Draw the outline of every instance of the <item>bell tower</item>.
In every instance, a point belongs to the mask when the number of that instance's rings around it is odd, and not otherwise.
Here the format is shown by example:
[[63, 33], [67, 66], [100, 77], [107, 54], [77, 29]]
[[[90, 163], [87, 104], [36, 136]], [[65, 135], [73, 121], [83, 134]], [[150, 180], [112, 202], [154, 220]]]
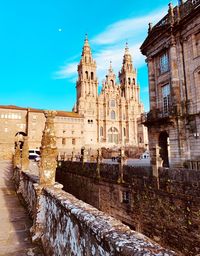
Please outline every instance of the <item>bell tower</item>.
[[123, 63], [122, 65], [121, 72], [119, 72], [119, 76], [121, 91], [121, 96], [126, 98], [124, 99], [128, 100], [133, 99], [138, 100], [138, 96], [137, 81], [136, 79], [137, 77], [135, 68], [133, 66], [132, 59], [131, 55], [129, 51], [128, 44], [126, 43], [125, 51], [123, 59]]
[[78, 113], [83, 114], [83, 112], [87, 111], [87, 107], [85, 103], [84, 105], [85, 100], [92, 102], [96, 101], [98, 94], [98, 81], [96, 75], [96, 63], [94, 59], [93, 61], [91, 49], [89, 43], [87, 35], [86, 34], [84, 44], [82, 50], [82, 54], [80, 62], [78, 66], [78, 79], [76, 84], [77, 96], [77, 107]]
[[84, 127], [85, 135], [84, 139], [85, 139], [84, 143], [87, 148], [94, 148], [97, 142], [97, 108], [98, 86], [98, 82], [96, 74], [96, 63], [92, 56], [92, 54], [87, 35], [86, 35], [84, 43], [82, 50], [82, 54], [80, 62], [78, 66], [78, 79], [76, 85], [77, 94], [77, 98], [76, 109], [78, 113], [84, 116]]

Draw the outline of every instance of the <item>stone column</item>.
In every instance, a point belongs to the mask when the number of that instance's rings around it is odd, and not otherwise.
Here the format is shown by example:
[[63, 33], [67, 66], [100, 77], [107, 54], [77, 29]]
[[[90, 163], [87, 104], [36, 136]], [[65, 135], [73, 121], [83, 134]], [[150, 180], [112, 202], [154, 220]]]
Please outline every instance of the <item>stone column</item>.
[[56, 115], [56, 111], [45, 111], [44, 113], [46, 118], [45, 127], [43, 133], [40, 151], [41, 149], [41, 159], [39, 169], [39, 181], [40, 185], [45, 186], [50, 186], [55, 184], [55, 174], [57, 165], [57, 161], [56, 161], [58, 153], [56, 145], [56, 139], [54, 125], [54, 119]]
[[125, 160], [124, 148], [122, 147], [120, 148], [119, 161], [119, 168], [118, 181], [116, 182], [120, 183], [124, 183], [123, 175], [123, 171]]
[[26, 136], [24, 136], [24, 142], [22, 150], [22, 155], [21, 164], [23, 172], [25, 170], [29, 170], [29, 152], [28, 141], [28, 137]]
[[148, 64], [148, 68], [149, 84], [149, 89], [150, 105], [150, 110], [155, 109], [157, 107], [156, 104], [156, 87], [155, 76], [154, 63], [154, 59], [150, 57], [150, 58], [147, 59]]
[[16, 145], [14, 157], [14, 168], [19, 167], [20, 167], [21, 163], [21, 158], [20, 143], [18, 142], [17, 141]]

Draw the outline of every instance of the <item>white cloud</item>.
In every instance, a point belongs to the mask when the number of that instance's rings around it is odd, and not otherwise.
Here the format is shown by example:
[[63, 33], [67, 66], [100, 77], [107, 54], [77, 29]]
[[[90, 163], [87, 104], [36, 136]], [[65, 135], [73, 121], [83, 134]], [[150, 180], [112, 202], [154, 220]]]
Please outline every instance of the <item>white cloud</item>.
[[73, 76], [77, 73], [77, 63], [75, 62], [71, 62], [73, 63], [65, 63], [67, 64], [61, 67], [60, 66], [60, 70], [55, 72], [53, 76], [55, 80], [56, 79], [60, 79], [69, 78]]
[[156, 12], [149, 14], [150, 15], [140, 17], [127, 19], [119, 21], [110, 25], [101, 33], [94, 38], [92, 40], [93, 43], [98, 44], [104, 45], [105, 44], [112, 44], [122, 40], [121, 39], [125, 40], [129, 38], [134, 39], [134, 37], [137, 41], [137, 35], [140, 35], [142, 31], [147, 31], [147, 27], [149, 22], [153, 23], [158, 21], [163, 17], [166, 12], [166, 9], [163, 9], [158, 12]]
[[[144, 60], [145, 58], [140, 52], [140, 47], [145, 38], [147, 34], [148, 23], [153, 22], [154, 24], [160, 20], [166, 13], [166, 8], [160, 10], [156, 12], [152, 12], [145, 16], [127, 19], [116, 22], [106, 27], [104, 31], [96, 36], [90, 40], [91, 48], [95, 50], [93, 57], [96, 61], [97, 65], [97, 72], [100, 84], [105, 76], [109, 67], [109, 62], [112, 61], [112, 65], [115, 72], [116, 76], [121, 67], [124, 53], [125, 42], [128, 41], [130, 53], [132, 54], [134, 66], [138, 68], [145, 64]], [[69, 61], [54, 74], [54, 79], [75, 78], [77, 75], [77, 65], [79, 61], [79, 58], [77, 58], [77, 62], [73, 61]]]

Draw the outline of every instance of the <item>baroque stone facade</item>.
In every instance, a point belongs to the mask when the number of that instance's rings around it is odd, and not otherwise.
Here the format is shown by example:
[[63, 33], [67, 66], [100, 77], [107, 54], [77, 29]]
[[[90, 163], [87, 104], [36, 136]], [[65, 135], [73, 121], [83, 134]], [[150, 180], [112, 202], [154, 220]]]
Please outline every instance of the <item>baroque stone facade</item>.
[[187, 1], [180, 1], [179, 6], [174, 7], [169, 3], [168, 14], [154, 26], [150, 23], [149, 26], [148, 36], [141, 46], [141, 51], [147, 58], [149, 82], [150, 104], [150, 111], [143, 119], [144, 124], [148, 127], [149, 141], [149, 146], [155, 173], [160, 162], [164, 167], [173, 166], [183, 166], [186, 160], [194, 160], [200, 157], [200, 62], [200, 0], [195, 1], [189, 0]]
[[[115, 76], [111, 64], [99, 95], [98, 94], [98, 82], [96, 74], [96, 63], [92, 56], [90, 45], [86, 36], [83, 48], [82, 55], [78, 68], [78, 78], [76, 86], [77, 90], [77, 101], [72, 112], [58, 111], [55, 120], [56, 142], [58, 150], [61, 154], [71, 155], [72, 150], [76, 154], [80, 153], [81, 146], [85, 146], [86, 150], [91, 154], [99, 147], [112, 148], [118, 148], [122, 146], [131, 147], [146, 147], [148, 143], [146, 127], [141, 124], [140, 116], [143, 111], [143, 105], [140, 101], [136, 70], [133, 66], [132, 59], [127, 45], [126, 45], [122, 68], [119, 74], [120, 84], [117, 84]], [[23, 136], [28, 136], [29, 140], [29, 148], [40, 148], [45, 121], [43, 110], [38, 109], [15, 107], [17, 106], [0, 106], [0, 159], [9, 159], [14, 151], [14, 142], [23, 141]]]

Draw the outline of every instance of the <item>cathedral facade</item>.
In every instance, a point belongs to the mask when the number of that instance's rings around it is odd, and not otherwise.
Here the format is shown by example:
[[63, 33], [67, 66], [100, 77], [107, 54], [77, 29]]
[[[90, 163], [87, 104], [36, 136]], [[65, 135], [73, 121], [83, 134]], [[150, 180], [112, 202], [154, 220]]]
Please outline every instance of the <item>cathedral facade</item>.
[[124, 146], [144, 146], [147, 142], [147, 137], [145, 127], [141, 124], [140, 117], [144, 110], [143, 105], [140, 101], [139, 91], [139, 87], [137, 83], [137, 75], [136, 70], [133, 65], [131, 54], [129, 52], [128, 45], [126, 45], [121, 71], [119, 73], [119, 84], [117, 83], [116, 76], [113, 71], [111, 63], [104, 81], [103, 82], [100, 94], [98, 96], [98, 82], [96, 72], [96, 63], [92, 56], [91, 49], [87, 37], [86, 37], [83, 48], [80, 62], [78, 66], [78, 78], [76, 87], [77, 91], [77, 101], [75, 109], [77, 113], [84, 116], [85, 132], [85, 144], [89, 146], [91, 145], [103, 147]]
[[[118, 84], [111, 63], [100, 93], [98, 93], [98, 81], [96, 71], [96, 63], [92, 56], [91, 47], [86, 36], [83, 48], [80, 62], [78, 66], [78, 77], [76, 85], [77, 96], [77, 100], [72, 112], [58, 111], [55, 120], [55, 125], [58, 149], [61, 154], [65, 153], [69, 155], [73, 152], [78, 154], [83, 146], [90, 152], [94, 151], [98, 148], [117, 149], [123, 146], [127, 148], [135, 147], [136, 148], [145, 148], [148, 144], [146, 127], [141, 124], [141, 114], [144, 110], [139, 95], [139, 87], [137, 83], [137, 74], [132, 62], [132, 58], [129, 52], [128, 46], [126, 45], [121, 71], [119, 73], [119, 82]], [[23, 108], [10, 105], [8, 106], [0, 106], [0, 159], [9, 159], [14, 151], [14, 142], [18, 140], [23, 140], [22, 136], [28, 136], [29, 148], [40, 148], [41, 139], [45, 121], [43, 110], [30, 108]]]

